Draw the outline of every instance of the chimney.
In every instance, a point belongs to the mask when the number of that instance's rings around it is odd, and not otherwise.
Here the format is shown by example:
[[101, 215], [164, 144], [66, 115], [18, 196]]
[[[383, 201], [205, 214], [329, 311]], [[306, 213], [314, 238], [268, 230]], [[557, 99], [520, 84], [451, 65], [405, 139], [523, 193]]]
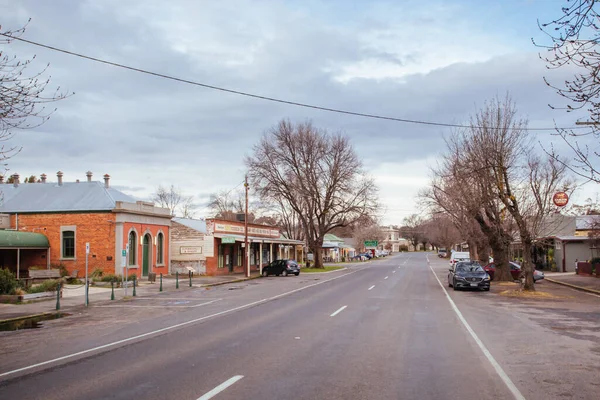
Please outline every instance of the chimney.
[[87, 171], [86, 175], [87, 177], [87, 182], [92, 182], [92, 177], [93, 175], [91, 171]]
[[20, 177], [18, 173], [14, 173], [16, 174], [13, 174], [13, 181], [14, 187], [18, 187], [19, 183], [20, 183], [19, 180]]
[[109, 185], [110, 175], [106, 174], [104, 175], [105, 187], [105, 188], [109, 188]]
[[41, 177], [41, 183], [46, 183], [46, 181], [47, 175], [43, 173], [40, 177]]
[[58, 171], [57, 173], [58, 181], [58, 185], [61, 186], [62, 186], [63, 182], [62, 177], [63, 179], [63, 175], [64, 175], [62, 171]]

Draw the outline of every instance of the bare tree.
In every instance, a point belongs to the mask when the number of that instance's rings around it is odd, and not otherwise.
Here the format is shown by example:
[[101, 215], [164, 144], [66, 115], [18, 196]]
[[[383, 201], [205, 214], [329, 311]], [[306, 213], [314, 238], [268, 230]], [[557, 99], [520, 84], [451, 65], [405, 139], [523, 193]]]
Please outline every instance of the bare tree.
[[355, 227], [353, 234], [354, 241], [358, 251], [365, 251], [364, 242], [374, 240], [381, 243], [387, 238], [385, 234], [379, 225], [375, 224], [371, 224], [369, 225], [360, 225]]
[[[211, 195], [208, 207], [214, 213], [215, 217], [227, 220], [236, 220], [236, 214], [245, 214], [245, 196], [244, 189], [236, 190], [222, 191]], [[253, 219], [248, 218], [250, 223]]]
[[437, 248], [451, 249], [453, 245], [461, 241], [461, 235], [459, 231], [448, 214], [441, 212], [435, 214], [423, 223], [424, 234], [430, 244]]
[[565, 166], [550, 157], [544, 160], [537, 155], [527, 130], [527, 120], [518, 118], [516, 106], [507, 95], [504, 101], [496, 98], [488, 102], [471, 120], [471, 127], [461, 135], [465, 165], [472, 171], [468, 174], [477, 176], [480, 185], [485, 185], [493, 191], [495, 198], [501, 202], [503, 212], [509, 213], [517, 228], [523, 252], [522, 270], [525, 276], [524, 290], [534, 290], [532, 254], [533, 245], [544, 217], [548, 215], [552, 206], [552, 196], [556, 191], [567, 189], [571, 183], [565, 176]]
[[424, 236], [424, 232], [422, 226], [423, 220], [420, 216], [416, 214], [412, 214], [404, 218], [403, 225], [400, 230], [402, 236], [408, 240], [414, 248], [414, 252], [418, 250], [418, 246]]
[[336, 227], [349, 225], [363, 216], [375, 213], [378, 207], [378, 191], [373, 179], [367, 176], [357, 155], [350, 143], [348, 138], [340, 134], [330, 134], [307, 123], [292, 124], [289, 120], [282, 120], [278, 125], [269, 131], [253, 149], [254, 154], [246, 158], [251, 184], [264, 201], [280, 199], [297, 214], [300, 220], [309, 248], [314, 253], [315, 267], [319, 268], [323, 267], [321, 251], [324, 235]]
[[[589, 127], [583, 130], [557, 129], [557, 134], [570, 149], [573, 156], [572, 162], [562, 164], [577, 175], [600, 183], [600, 173], [598, 165], [599, 152], [596, 141], [592, 142], [592, 149], [585, 139], [598, 139], [600, 135], [598, 128], [600, 124], [600, 81], [597, 74], [600, 69], [600, 53], [598, 45], [600, 38], [600, 14], [595, 0], [566, 0], [569, 4], [561, 8], [562, 15], [558, 18], [543, 24], [538, 23], [540, 30], [546, 34], [550, 44], [533, 43], [546, 50], [546, 54], [540, 54], [540, 58], [546, 62], [547, 68], [556, 69], [568, 66], [578, 71], [573, 78], [560, 84], [551, 83], [544, 77], [546, 84], [556, 90], [558, 94], [568, 101], [566, 107], [549, 106], [554, 109], [562, 109], [568, 112], [584, 109], [588, 112], [589, 120], [583, 123]], [[555, 148], [551, 147], [545, 150], [558, 161], [562, 162]]]
[[186, 196], [182, 194], [181, 190], [172, 185], [168, 189], [160, 185], [155, 193], [151, 196], [151, 200], [161, 207], [168, 208], [172, 216], [181, 216], [185, 218], [192, 218], [194, 215], [194, 210], [196, 206], [193, 201], [193, 196]]
[[[7, 160], [17, 154], [21, 150], [19, 146], [3, 144], [13, 138], [15, 129], [31, 129], [39, 126], [48, 120], [56, 108], [49, 109], [48, 105], [69, 96], [61, 91], [59, 86], [54, 92], [47, 94], [51, 76], [45, 77], [49, 64], [39, 71], [28, 74], [35, 57], [23, 60], [19, 59], [15, 56], [11, 56], [0, 48], [0, 162]], [[3, 30], [0, 25], [0, 46], [9, 44], [24, 33], [26, 27], [16, 30]]]

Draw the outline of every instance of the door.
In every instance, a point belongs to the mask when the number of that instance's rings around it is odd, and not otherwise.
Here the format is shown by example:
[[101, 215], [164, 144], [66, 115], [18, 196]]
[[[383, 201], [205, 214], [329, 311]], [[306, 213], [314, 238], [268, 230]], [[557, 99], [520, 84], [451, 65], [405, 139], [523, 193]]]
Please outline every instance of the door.
[[150, 244], [151, 240], [149, 234], [145, 234], [143, 240], [143, 246], [142, 259], [143, 257], [142, 266], [142, 276], [148, 276], [149, 271], [150, 259], [151, 254], [150, 251]]

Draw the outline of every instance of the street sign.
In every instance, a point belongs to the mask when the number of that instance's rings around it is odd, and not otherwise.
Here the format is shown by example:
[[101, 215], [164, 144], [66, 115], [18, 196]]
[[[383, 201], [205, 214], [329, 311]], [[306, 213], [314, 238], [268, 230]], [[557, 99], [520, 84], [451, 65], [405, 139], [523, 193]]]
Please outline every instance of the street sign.
[[87, 243], [86, 244], [86, 254], [89, 254], [90, 252], [90, 246], [89, 242]]
[[376, 240], [365, 240], [364, 243], [364, 245], [366, 248], [371, 247], [377, 247], [378, 245], [378, 241]]
[[568, 202], [569, 198], [566, 192], [558, 192], [554, 194], [553, 199], [554, 204], [559, 207], [564, 207]]

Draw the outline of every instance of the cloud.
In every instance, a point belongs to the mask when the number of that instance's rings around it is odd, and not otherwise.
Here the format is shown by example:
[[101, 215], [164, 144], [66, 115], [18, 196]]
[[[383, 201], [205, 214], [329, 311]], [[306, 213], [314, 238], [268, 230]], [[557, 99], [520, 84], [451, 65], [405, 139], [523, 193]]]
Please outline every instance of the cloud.
[[[4, 27], [19, 27], [30, 15], [33, 19], [24, 37], [74, 51], [189, 80], [262, 95], [350, 111], [424, 121], [464, 123], [487, 99], [510, 91], [520, 112], [529, 118], [530, 126], [574, 125], [575, 115], [549, 110], [548, 103], [561, 100], [541, 79], [549, 73], [559, 83], [572, 72], [567, 70], [547, 71], [532, 47], [526, 48], [500, 28], [489, 27], [460, 3], [431, 3], [400, 8], [391, 2], [366, 2], [351, 8], [340, 2], [203, 2], [123, 1], [50, 2], [25, 1], [12, 8], [12, 1], [0, 0]], [[365, 165], [380, 180], [382, 198], [388, 209], [383, 221], [394, 224], [415, 210], [414, 197], [428, 162], [442, 152], [449, 128], [363, 118], [244, 97], [125, 70], [14, 42], [5, 51], [23, 57], [37, 54], [35, 67], [50, 63], [51, 84], [77, 94], [56, 104], [58, 110], [48, 122], [35, 130], [18, 132], [13, 143], [23, 146], [23, 151], [8, 162], [12, 172], [54, 175], [60, 168], [68, 180], [85, 179], [85, 171], [93, 170], [96, 177], [109, 172], [112, 184], [145, 199], [160, 185], [174, 185], [204, 201], [210, 193], [231, 189], [242, 181], [245, 171], [243, 160], [264, 132], [283, 118], [299, 121], [312, 120], [316, 126], [348, 134]], [[549, 134], [538, 134], [547, 141]]]

